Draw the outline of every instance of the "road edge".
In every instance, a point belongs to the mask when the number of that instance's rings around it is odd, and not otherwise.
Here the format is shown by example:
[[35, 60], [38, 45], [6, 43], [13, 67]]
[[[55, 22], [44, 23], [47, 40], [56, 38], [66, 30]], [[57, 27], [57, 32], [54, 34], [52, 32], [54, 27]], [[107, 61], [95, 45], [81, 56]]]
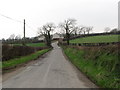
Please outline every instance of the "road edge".
[[97, 88], [102, 88], [96, 84], [95, 81], [94, 81], [88, 76], [83, 72], [82, 71], [81, 69], [80, 69], [72, 63], [64, 52], [62, 47], [60, 45], [60, 47], [62, 51], [63, 55], [65, 58], [72, 66], [76, 71], [79, 75], [80, 72], [82, 74], [94, 84]]

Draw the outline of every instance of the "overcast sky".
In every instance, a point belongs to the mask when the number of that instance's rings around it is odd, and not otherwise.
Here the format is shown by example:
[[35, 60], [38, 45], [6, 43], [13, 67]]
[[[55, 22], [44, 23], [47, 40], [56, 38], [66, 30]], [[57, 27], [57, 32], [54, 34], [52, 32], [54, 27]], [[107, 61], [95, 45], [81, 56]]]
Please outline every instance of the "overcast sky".
[[1, 16], [1, 14], [12, 18], [19, 21], [23, 22], [23, 19], [26, 19], [26, 23], [30, 26], [28, 27], [26, 27], [26, 36], [28, 37], [32, 37], [37, 35], [38, 27], [40, 27], [48, 22], [52, 22], [56, 24], [57, 25], [58, 23], [63, 21], [68, 18], [74, 18], [78, 21], [77, 22], [78, 25], [93, 26], [94, 28], [93, 32], [103, 32], [105, 27], [107, 27], [114, 28], [118, 26], [118, 1], [120, 0], [0, 0], [0, 39], [3, 38], [10, 38], [8, 37], [12, 34], [18, 35], [19, 33], [22, 37], [23, 35], [23, 23], [18, 22]]

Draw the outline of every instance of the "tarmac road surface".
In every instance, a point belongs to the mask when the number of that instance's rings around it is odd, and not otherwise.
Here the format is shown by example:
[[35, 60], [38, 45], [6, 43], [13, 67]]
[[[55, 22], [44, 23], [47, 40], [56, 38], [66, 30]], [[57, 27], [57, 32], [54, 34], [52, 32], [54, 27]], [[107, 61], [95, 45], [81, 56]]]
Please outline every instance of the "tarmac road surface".
[[91, 82], [88, 78], [75, 68], [64, 56], [62, 52], [62, 50], [57, 44], [57, 42], [56, 42], [52, 44], [53, 48], [53, 50], [52, 50], [45, 55], [44, 54], [44, 59], [43, 57], [38, 59], [36, 63], [33, 63], [29, 65], [24, 69], [20, 71], [14, 75], [8, 78], [4, 81], [3, 82], [3, 88], [97, 88], [97, 86]]

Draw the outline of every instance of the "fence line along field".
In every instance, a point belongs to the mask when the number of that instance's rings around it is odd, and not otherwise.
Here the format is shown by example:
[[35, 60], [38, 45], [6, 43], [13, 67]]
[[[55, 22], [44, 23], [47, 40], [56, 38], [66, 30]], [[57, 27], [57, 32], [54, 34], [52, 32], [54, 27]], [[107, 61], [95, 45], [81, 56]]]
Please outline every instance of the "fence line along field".
[[[44, 43], [27, 43], [26, 46], [35, 47], [45, 47], [47, 45]], [[14, 44], [12, 45], [22, 46], [22, 44]]]
[[101, 35], [99, 36], [91, 36], [80, 38], [75, 39], [71, 40], [70, 39], [70, 43], [98, 43], [111, 42], [119, 42], [120, 40], [119, 39], [120, 35]]

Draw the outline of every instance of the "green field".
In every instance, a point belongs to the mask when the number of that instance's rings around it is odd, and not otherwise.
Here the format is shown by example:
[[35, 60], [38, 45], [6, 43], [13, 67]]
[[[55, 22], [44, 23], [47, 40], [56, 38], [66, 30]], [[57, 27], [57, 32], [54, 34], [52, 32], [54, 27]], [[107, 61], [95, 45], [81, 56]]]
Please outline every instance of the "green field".
[[120, 41], [118, 38], [119, 36], [120, 38], [120, 35], [101, 35], [99, 36], [92, 36], [81, 38], [76, 39], [72, 40], [70, 40], [70, 43], [96, 43], [109, 42], [116, 42]]
[[21, 58], [17, 58], [6, 61], [2, 62], [2, 66], [0, 66], [0, 68], [3, 67], [1, 68], [6, 68], [13, 67], [26, 62], [33, 60], [37, 58], [39, 58], [37, 57], [49, 51], [51, 49], [45, 49], [40, 51], [39, 51], [30, 55], [19, 57]]
[[[34, 47], [45, 47], [47, 45], [44, 43], [28, 43], [25, 45], [29, 46]], [[14, 44], [12, 45], [17, 45], [21, 46], [23, 44]]]

